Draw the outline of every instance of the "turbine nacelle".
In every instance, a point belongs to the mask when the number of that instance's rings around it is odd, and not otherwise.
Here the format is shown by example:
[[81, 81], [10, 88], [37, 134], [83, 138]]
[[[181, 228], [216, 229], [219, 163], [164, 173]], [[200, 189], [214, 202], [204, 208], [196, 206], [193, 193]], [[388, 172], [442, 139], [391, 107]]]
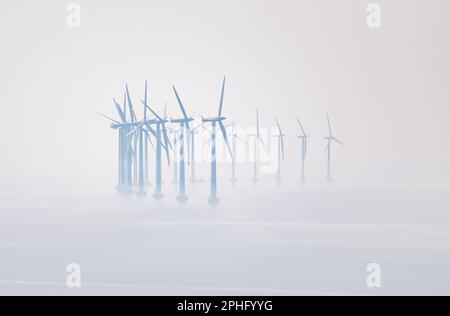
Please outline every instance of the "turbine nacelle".
[[192, 118], [183, 118], [181, 119], [170, 119], [170, 122], [173, 123], [180, 123], [180, 124], [184, 123], [184, 124], [194, 121], [194, 119]]
[[202, 122], [204, 123], [217, 122], [221, 122], [227, 119], [225, 118], [227, 117], [220, 117], [206, 118], [202, 117]]
[[170, 123], [170, 120], [166, 119], [157, 119], [155, 124], [165, 124]]
[[157, 123], [159, 121], [152, 119], [154, 120], [144, 120], [132, 122], [119, 123], [115, 123], [111, 124], [111, 128], [116, 129], [122, 128], [125, 127], [138, 128], [143, 126], [144, 125], [152, 125]]
[[324, 137], [324, 139], [330, 142], [334, 142], [333, 141], [343, 146], [345, 146], [344, 143], [339, 140], [333, 136], [326, 136], [328, 137]]

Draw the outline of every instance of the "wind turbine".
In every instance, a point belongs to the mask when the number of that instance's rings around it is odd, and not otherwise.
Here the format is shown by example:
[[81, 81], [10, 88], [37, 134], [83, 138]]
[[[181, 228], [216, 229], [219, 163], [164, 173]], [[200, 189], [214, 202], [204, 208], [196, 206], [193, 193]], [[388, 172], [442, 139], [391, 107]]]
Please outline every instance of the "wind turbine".
[[216, 142], [216, 133], [217, 125], [219, 125], [221, 131], [223, 136], [229, 152], [233, 159], [230, 146], [229, 147], [228, 139], [225, 126], [224, 127], [223, 121], [227, 119], [222, 116], [224, 95], [226, 79], [224, 76], [222, 87], [219, 109], [217, 117], [207, 118], [202, 118], [202, 123], [211, 123], [212, 127], [211, 136], [211, 193], [208, 203], [213, 206], [219, 205], [220, 201], [217, 195], [217, 165]]
[[[144, 104], [153, 114], [157, 118], [156, 125], [156, 174], [156, 181], [155, 187], [154, 198], [160, 200], [164, 198], [164, 194], [162, 192], [162, 149], [164, 148], [166, 152], [167, 157], [167, 161], [170, 167], [170, 159], [169, 148], [171, 146], [167, 131], [165, 124], [169, 122], [166, 117], [162, 118], [145, 103]], [[164, 139], [164, 145], [162, 144]], [[166, 110], [164, 114], [166, 115]]]
[[[123, 104], [124, 108], [123, 109], [123, 113], [125, 120], [122, 126], [123, 126], [122, 133], [123, 131], [123, 160], [122, 160], [124, 176], [124, 192], [129, 193], [133, 193], [133, 174], [132, 170], [133, 158], [133, 149], [132, 144], [133, 136], [129, 134], [130, 127], [132, 123], [127, 121], [127, 95], [126, 90], [124, 94]], [[119, 104], [115, 101], [116, 105], [119, 109]]]
[[131, 121], [127, 126], [128, 132], [126, 136], [130, 138], [130, 155], [128, 163], [129, 172], [131, 173], [130, 178], [132, 187], [137, 187], [137, 175], [138, 171], [137, 162], [137, 151], [136, 153], [138, 137], [136, 137], [136, 133], [132, 132], [132, 128], [136, 126], [137, 118], [133, 108], [129, 91], [128, 85], [126, 83], [125, 88], [125, 97], [127, 101], [128, 109], [130, 113], [130, 117]]
[[132, 156], [132, 137], [128, 135], [131, 123], [127, 121], [127, 103], [126, 92], [124, 96], [123, 109], [117, 101], [113, 98], [114, 103], [119, 116], [119, 120], [117, 120], [98, 112], [94, 112], [96, 113], [112, 122], [111, 124], [111, 128], [119, 131], [118, 176], [118, 183], [117, 190], [120, 192], [132, 193], [132, 174], [131, 170]]
[[119, 114], [119, 121], [101, 113], [95, 111], [95, 113], [103, 117], [112, 122], [110, 127], [115, 130], [118, 130], [119, 134], [119, 140], [118, 161], [118, 183], [117, 189], [120, 193], [125, 190], [126, 182], [126, 177], [124, 165], [125, 157], [125, 147], [126, 149], [124, 133], [125, 128], [126, 118], [123, 111], [118, 103], [114, 100], [115, 105], [117, 110]]
[[327, 153], [327, 181], [332, 181], [331, 172], [331, 146], [333, 142], [335, 142], [343, 146], [346, 146], [342, 142], [335, 137], [334, 137], [331, 126], [329, 115], [327, 113], [327, 118], [329, 131], [329, 135], [323, 138], [327, 141], [327, 146], [325, 150]]
[[260, 123], [259, 110], [257, 107], [256, 117], [257, 125], [257, 129], [255, 137], [254, 148], [254, 154], [253, 175], [253, 182], [257, 183], [258, 179], [258, 173], [259, 153], [259, 144], [262, 144], [265, 149], [266, 147], [263, 140], [261, 136], [260, 127]]
[[230, 135], [229, 135], [232, 139], [232, 154], [234, 158], [233, 160], [232, 158], [232, 174], [231, 181], [233, 185], [237, 182], [236, 169], [237, 149], [237, 145], [238, 141], [239, 141], [248, 146], [250, 145], [240, 137], [239, 136], [235, 131], [235, 121], [233, 121], [232, 126], [232, 131]]
[[279, 139], [278, 140], [278, 159], [277, 176], [276, 180], [280, 182], [282, 181], [281, 172], [281, 163], [283, 159], [284, 161], [285, 155], [285, 151], [284, 138], [285, 136], [282, 131], [278, 118], [277, 117], [276, 121], [279, 133], [279, 134], [274, 136]]
[[[184, 146], [185, 148], [186, 129], [188, 132], [188, 136], [190, 130], [189, 123], [195, 119], [188, 116], [182, 102], [180, 97], [174, 85], [173, 90], [177, 99], [180, 109], [182, 113], [183, 117], [178, 119], [171, 119], [171, 123], [180, 124], [179, 138], [180, 152], [179, 173], [180, 171], [179, 181], [180, 183], [179, 194], [177, 198], [179, 202], [183, 203], [187, 202], [188, 198], [186, 194], [186, 189], [185, 166], [185, 151]], [[189, 139], [187, 143], [190, 143]]]
[[145, 174], [146, 172], [148, 161], [145, 157], [146, 156], [144, 153], [147, 149], [147, 142], [149, 138], [148, 131], [150, 131], [155, 137], [156, 134], [150, 125], [157, 123], [153, 120], [147, 120], [147, 94], [148, 96], [147, 80], [145, 84], [144, 109], [144, 121], [138, 121], [133, 109], [131, 98], [129, 91], [128, 86], [126, 86], [127, 96], [129, 108], [131, 113], [133, 113], [132, 118], [132, 126], [134, 129], [130, 131], [129, 135], [133, 134], [135, 138], [134, 155], [134, 170], [135, 178], [137, 181], [137, 195], [142, 196], [146, 195], [146, 187], [147, 179]]
[[302, 135], [301, 135], [296, 138], [301, 139], [301, 180], [306, 182], [305, 166], [307, 151], [308, 140], [310, 136], [311, 135], [306, 134], [306, 133], [303, 127], [299, 118], [297, 118], [298, 123], [300, 127]]

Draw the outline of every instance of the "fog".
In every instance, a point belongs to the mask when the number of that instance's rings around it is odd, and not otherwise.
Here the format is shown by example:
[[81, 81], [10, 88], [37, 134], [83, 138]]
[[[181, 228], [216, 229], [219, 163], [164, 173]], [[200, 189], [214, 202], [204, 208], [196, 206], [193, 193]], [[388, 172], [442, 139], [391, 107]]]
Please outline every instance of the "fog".
[[[0, 150], [0, 294], [176, 294], [180, 295], [417, 294], [450, 294], [449, 260], [450, 154], [447, 138], [450, 134], [450, 58], [448, 1], [380, 0], [382, 28], [369, 28], [366, 22], [368, 1], [295, 0], [163, 1], [77, 1], [81, 8], [81, 28], [68, 28], [66, 2], [45, 0], [37, 2], [19, 0], [0, 6]], [[170, 118], [181, 116], [171, 85], [176, 85], [190, 114], [197, 119], [217, 115], [222, 77], [227, 77], [224, 107], [227, 125], [235, 119], [239, 135], [249, 143], [238, 145], [237, 185], [230, 185], [231, 163], [219, 136], [219, 208], [208, 207], [210, 161], [209, 133], [201, 128], [196, 145], [198, 184], [187, 184], [188, 204], [177, 204], [177, 185], [172, 183], [173, 167], [164, 161], [163, 173], [165, 200], [158, 202], [152, 199], [153, 186], [149, 186], [146, 198], [117, 193], [118, 133], [95, 110], [117, 119], [113, 98], [121, 101], [127, 83], [138, 115], [141, 119], [144, 84], [148, 79], [150, 107], [161, 113], [167, 101]], [[268, 153], [261, 152], [261, 180], [256, 185], [252, 183], [252, 147], [258, 107]], [[283, 182], [276, 183], [276, 117], [286, 135], [286, 159], [282, 163]], [[310, 135], [305, 184], [300, 182], [300, 148], [297, 115]], [[332, 183], [326, 183], [326, 158], [327, 113], [330, 117], [334, 135], [346, 144], [332, 146]], [[66, 287], [67, 264], [79, 263], [83, 272], [83, 288], [74, 291]], [[367, 264], [379, 263], [383, 270], [383, 288], [373, 290], [366, 285]], [[154, 151], [150, 151], [150, 181], [154, 184]]]
[[310, 178], [323, 179], [325, 175], [324, 137], [327, 133], [326, 114], [330, 114], [335, 134], [346, 143], [346, 148], [336, 148], [333, 154], [334, 177], [350, 185], [449, 186], [449, 152], [445, 143], [450, 127], [448, 123], [450, 97], [447, 86], [450, 72], [447, 11], [450, 5], [445, 1], [382, 1], [382, 28], [373, 30], [366, 26], [366, 3], [359, 1], [196, 1], [180, 1], [81, 1], [81, 29], [67, 28], [66, 3], [18, 1], [2, 6], [0, 28], [2, 40], [0, 114], [2, 118], [0, 141], [2, 149], [1, 182], [7, 184], [86, 184], [94, 182], [114, 183], [116, 176], [117, 134], [109, 128], [109, 122], [94, 114], [93, 109], [116, 117], [112, 97], [122, 98], [125, 83], [129, 84], [136, 105], [143, 96], [144, 81], [149, 80], [149, 100], [158, 111], [168, 102], [172, 115], [179, 115], [171, 88], [175, 83], [189, 110], [197, 117], [215, 114], [218, 106], [221, 80], [225, 74], [228, 78], [224, 114], [244, 127], [254, 127], [256, 106], [261, 108], [261, 124], [267, 127], [275, 126], [275, 116], [279, 117], [288, 139], [286, 169], [298, 168], [298, 128], [295, 117], [299, 116], [312, 136], [308, 159]]

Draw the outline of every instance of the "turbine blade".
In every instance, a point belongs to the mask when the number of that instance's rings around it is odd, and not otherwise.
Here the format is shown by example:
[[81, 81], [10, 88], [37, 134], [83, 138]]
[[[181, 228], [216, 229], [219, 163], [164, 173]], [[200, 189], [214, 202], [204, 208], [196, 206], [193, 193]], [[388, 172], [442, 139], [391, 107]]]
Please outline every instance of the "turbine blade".
[[333, 140], [343, 146], [345, 146], [345, 144], [339, 140], [337, 138], [333, 137]]
[[162, 123], [162, 129], [164, 140], [165, 146], [169, 148], [173, 147], [172, 146], [168, 135], [167, 130], [164, 123], [163, 125]]
[[281, 137], [281, 143], [282, 157], [283, 161], [285, 158], [285, 146], [283, 137]]
[[257, 136], [259, 139], [260, 135], [260, 129], [259, 114], [259, 109], [257, 109]]
[[225, 126], [224, 125], [221, 120], [220, 122], [219, 120], [219, 125], [223, 136], [229, 153], [231, 158], [234, 160], [234, 159], [230, 145], [228, 141], [228, 139]]
[[179, 105], [185, 119], [188, 119], [188, 117], [182, 102], [180, 97], [175, 87], [176, 86], [173, 86], [173, 90], [176, 96], [177, 101]]
[[124, 100], [123, 105], [124, 109], [123, 112], [125, 117], [125, 121], [126, 123], [127, 111], [127, 96], [125, 91], [124, 96]]
[[283, 133], [282, 132], [282, 130], [278, 119], [277, 117], [276, 121], [278, 128], [280, 137]]
[[244, 140], [240, 137], [236, 135], [235, 138], [236, 136], [236, 140], [237, 139], [246, 145], [249, 146], [249, 144]]
[[226, 80], [226, 77], [224, 77], [222, 87], [220, 102], [219, 113], [218, 112], [218, 117], [221, 117], [222, 116], [223, 106], [224, 96]]
[[306, 134], [304, 129], [299, 118], [297, 118], [298, 123], [301, 129], [303, 136], [304, 137], [306, 137]]
[[129, 91], [128, 85], [126, 83], [126, 92], [128, 103], [130, 113], [132, 121], [135, 122], [137, 121], [136, 115], [133, 109], [133, 105], [131, 99], [131, 97]]
[[119, 124], [121, 123], [117, 121], [99, 112], [95, 111], [93, 112], [113, 122], [117, 124]]
[[264, 142], [262, 138], [260, 137], [258, 137], [259, 142], [261, 143], [263, 147], [266, 152], [268, 151], [267, 147]]
[[136, 134], [134, 133], [146, 123], [142, 123], [132, 129], [128, 134], [126, 134], [127, 137]]
[[148, 83], [146, 79], [145, 84], [144, 100], [143, 104], [144, 102], [144, 119], [146, 122], [147, 118], [147, 112], [148, 104], [147, 106], [148, 96]]
[[156, 132], [151, 126], [151, 125], [145, 122], [142, 124], [145, 124], [148, 129], [148, 130], [156, 139]]
[[168, 148], [166, 144], [166, 146], [165, 149], [167, 161], [169, 166], [170, 166], [171, 161], [170, 160], [170, 153]]
[[163, 121], [163, 119], [153, 110], [143, 101], [142, 100], [140, 101], [144, 104], [145, 108], [149, 110], [158, 120]]
[[199, 125], [192, 129], [192, 132], [194, 132], [201, 127], [202, 127], [203, 123], [200, 123]]
[[119, 116], [122, 122], [124, 123], [126, 122], [126, 118], [120, 106], [117, 101], [113, 98], [114, 104], [115, 102], [116, 109], [119, 114]]
[[329, 116], [327, 113], [327, 117], [329, 132], [329, 136], [332, 137], [332, 130]]
[[154, 151], [156, 150], [155, 146], [148, 133], [145, 133], [146, 139], [150, 142], [151, 146]]

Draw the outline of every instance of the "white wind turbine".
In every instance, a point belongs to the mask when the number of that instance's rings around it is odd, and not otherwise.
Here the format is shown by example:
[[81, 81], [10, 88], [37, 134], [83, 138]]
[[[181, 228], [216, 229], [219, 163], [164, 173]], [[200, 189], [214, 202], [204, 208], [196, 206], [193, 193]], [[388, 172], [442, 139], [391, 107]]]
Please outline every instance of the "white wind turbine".
[[301, 130], [302, 135], [298, 136], [297, 138], [301, 140], [301, 179], [302, 181], [306, 181], [305, 163], [306, 161], [307, 152], [308, 140], [310, 136], [311, 135], [306, 134], [306, 133], [301, 122], [299, 118], [297, 118], [298, 123]]
[[327, 141], [327, 146], [325, 150], [327, 154], [327, 181], [332, 181], [331, 172], [331, 147], [333, 143], [334, 142], [335, 142], [345, 147], [344, 143], [343, 143], [334, 136], [332, 130], [329, 115], [327, 114], [328, 125], [329, 131], [329, 135], [323, 138]]

